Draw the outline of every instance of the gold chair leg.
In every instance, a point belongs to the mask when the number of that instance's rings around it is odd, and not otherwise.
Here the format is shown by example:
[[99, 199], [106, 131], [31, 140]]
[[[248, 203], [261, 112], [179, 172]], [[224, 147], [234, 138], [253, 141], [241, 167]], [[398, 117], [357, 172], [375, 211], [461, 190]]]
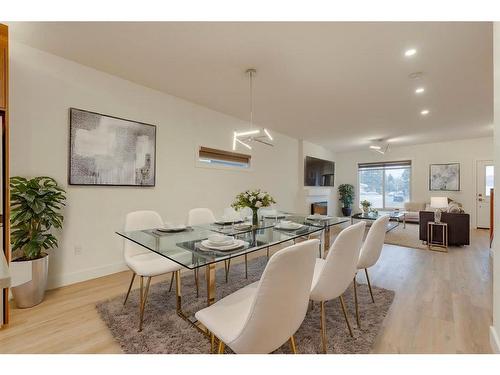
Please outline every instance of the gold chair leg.
[[375, 303], [373, 294], [371, 285], [367, 269], [365, 267], [365, 273], [369, 289], [371, 297], [373, 303]]
[[339, 298], [341, 303], [342, 308], [345, 320], [346, 320], [347, 326], [351, 337], [353, 337], [353, 334], [351, 326], [348, 318], [346, 309], [344, 301], [342, 294]]
[[128, 289], [125, 299], [123, 303], [123, 305], [125, 305], [127, 301], [133, 284], [136, 274], [134, 273], [133, 273]]
[[267, 259], [269, 259], [270, 254], [270, 250], [268, 246], [267, 251]]
[[247, 254], [245, 254], [245, 278], [248, 279], [248, 263]]
[[298, 354], [295, 341], [293, 334], [290, 338], [290, 343], [291, 349], [293, 354]]
[[224, 354], [225, 345], [220, 339], [218, 349], [218, 354]]
[[139, 307], [141, 307], [143, 302], [143, 289], [144, 287], [143, 282], [144, 277], [142, 276], [140, 276], [140, 300]]
[[327, 352], [327, 346], [326, 331], [326, 327], [325, 306], [325, 302], [321, 300], [320, 305], [320, 322], [321, 330], [322, 350], [325, 355]]
[[148, 277], [146, 284], [146, 285], [143, 298], [142, 299], [142, 304], [140, 307], [140, 315], [139, 332], [143, 331], [142, 330], [143, 323], [144, 311], [147, 300], [151, 279], [151, 277]]
[[361, 328], [360, 324], [359, 309], [357, 292], [356, 279], [356, 275], [353, 280], [354, 292], [355, 308], [356, 316], [356, 320], [358, 328]]
[[195, 283], [196, 289], [196, 298], [200, 297], [199, 296], [199, 275], [198, 268], [194, 270]]
[[174, 278], [175, 272], [172, 272], [171, 277], [170, 285], [169, 288], [169, 292], [171, 292]]

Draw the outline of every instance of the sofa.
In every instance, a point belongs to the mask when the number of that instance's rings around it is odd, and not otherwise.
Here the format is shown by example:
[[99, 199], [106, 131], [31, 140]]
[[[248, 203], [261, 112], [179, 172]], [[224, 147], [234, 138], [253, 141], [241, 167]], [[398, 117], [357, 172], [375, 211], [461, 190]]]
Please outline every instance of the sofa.
[[413, 222], [418, 223], [419, 221], [419, 212], [425, 210], [426, 206], [426, 203], [418, 202], [406, 202], [404, 205], [404, 211], [406, 212], [405, 217], [406, 222]]
[[[441, 215], [441, 222], [448, 223], [448, 245], [461, 246], [470, 244], [470, 218], [469, 214], [463, 213], [457, 213], [443, 212]], [[427, 242], [427, 223], [430, 221], [434, 221], [434, 212], [430, 211], [419, 211], [419, 240]]]

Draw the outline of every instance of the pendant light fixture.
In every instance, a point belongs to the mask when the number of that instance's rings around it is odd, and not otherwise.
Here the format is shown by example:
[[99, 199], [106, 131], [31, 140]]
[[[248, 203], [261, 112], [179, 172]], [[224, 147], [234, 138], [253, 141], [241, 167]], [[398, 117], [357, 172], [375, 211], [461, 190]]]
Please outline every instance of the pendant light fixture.
[[236, 150], [237, 145], [240, 144], [248, 149], [252, 149], [249, 143], [256, 141], [269, 146], [274, 146], [272, 142], [273, 138], [270, 133], [268, 129], [264, 128], [260, 129], [253, 129], [254, 126], [253, 121], [254, 104], [253, 99], [253, 79], [257, 72], [255, 68], [250, 68], [246, 70], [246, 73], [249, 77], [250, 105], [250, 130], [242, 131], [234, 131], [233, 136], [233, 151]]

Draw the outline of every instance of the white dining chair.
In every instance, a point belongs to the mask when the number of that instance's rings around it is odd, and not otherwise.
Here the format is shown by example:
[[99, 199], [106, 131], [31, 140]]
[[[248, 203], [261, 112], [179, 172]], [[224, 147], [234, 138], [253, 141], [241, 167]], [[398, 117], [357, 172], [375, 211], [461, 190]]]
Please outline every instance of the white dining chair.
[[292, 351], [296, 353], [294, 334], [303, 322], [307, 312], [310, 288], [313, 276], [318, 240], [308, 240], [281, 250], [272, 255], [259, 281], [251, 284], [231, 294], [208, 307], [197, 312], [195, 316], [211, 333], [213, 342], [216, 336], [219, 341], [218, 353], [222, 354], [226, 344], [236, 353], [269, 353], [277, 349], [289, 339]]
[[[140, 277], [139, 332], [142, 331], [144, 312], [150, 286], [151, 278], [163, 274], [172, 273], [170, 288], [171, 289], [173, 277], [179, 278], [182, 266], [168, 259], [130, 241], [124, 241], [124, 256], [126, 264], [133, 273], [125, 299], [123, 303], [125, 305], [129, 296], [136, 275]], [[126, 232], [147, 229], [158, 228], [163, 226], [163, 222], [161, 217], [156, 211], [135, 211], [127, 214], [125, 220], [125, 225], [124, 229]], [[148, 278], [144, 289], [144, 278]]]
[[330, 248], [325, 259], [317, 258], [311, 290], [310, 299], [316, 302], [320, 302], [320, 317], [322, 349], [325, 354], [327, 349], [326, 328], [325, 302], [337, 298], [339, 298], [350, 335], [353, 336], [342, 295], [351, 283], [357, 270], [357, 264], [359, 257], [360, 249], [365, 227], [365, 222], [359, 222], [341, 231]]
[[[390, 219], [390, 215], [383, 215], [372, 223], [365, 240], [361, 247], [360, 254], [357, 266], [357, 270], [361, 270], [364, 269], [372, 301], [374, 303], [374, 299], [371, 285], [368, 273], [368, 268], [376, 264], [381, 254], [383, 247], [388, 224]], [[358, 327], [360, 328], [359, 306], [357, 293], [356, 276], [354, 278], [354, 291], [355, 301], [356, 319]]]

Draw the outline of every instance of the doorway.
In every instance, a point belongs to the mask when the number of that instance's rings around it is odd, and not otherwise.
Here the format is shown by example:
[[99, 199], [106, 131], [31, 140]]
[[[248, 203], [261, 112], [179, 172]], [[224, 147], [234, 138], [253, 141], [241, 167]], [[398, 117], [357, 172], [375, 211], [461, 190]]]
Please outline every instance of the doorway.
[[494, 186], [494, 164], [492, 160], [481, 160], [477, 161], [476, 170], [476, 228], [490, 229], [490, 191]]

